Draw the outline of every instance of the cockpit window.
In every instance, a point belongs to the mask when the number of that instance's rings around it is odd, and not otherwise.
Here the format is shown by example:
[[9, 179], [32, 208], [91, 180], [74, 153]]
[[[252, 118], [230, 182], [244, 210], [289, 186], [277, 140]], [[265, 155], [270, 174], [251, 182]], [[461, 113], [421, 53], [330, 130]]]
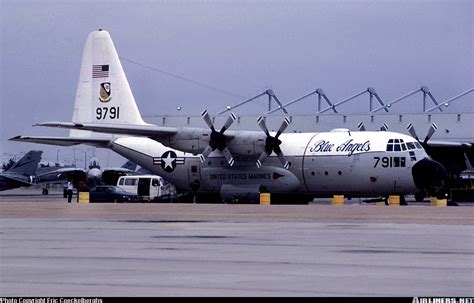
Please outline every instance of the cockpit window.
[[408, 150], [412, 150], [416, 149], [416, 147], [414, 143], [415, 142], [407, 142], [406, 145], [408, 149]]
[[418, 142], [414, 142], [415, 146], [419, 149], [423, 149], [420, 143]]
[[[408, 149], [416, 149], [416, 147], [412, 142], [408, 143], [405, 144], [404, 140], [402, 139], [389, 139], [387, 145], [386, 151], [405, 151]], [[409, 146], [409, 147], [406, 146], [410, 145]]]

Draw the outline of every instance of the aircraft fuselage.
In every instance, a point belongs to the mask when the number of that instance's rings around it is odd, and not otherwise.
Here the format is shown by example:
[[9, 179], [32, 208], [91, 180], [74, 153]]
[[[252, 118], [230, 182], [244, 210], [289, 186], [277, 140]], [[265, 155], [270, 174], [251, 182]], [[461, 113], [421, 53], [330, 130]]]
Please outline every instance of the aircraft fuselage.
[[343, 130], [325, 133], [315, 133], [283, 134], [281, 147], [291, 164], [288, 170], [283, 168], [277, 157], [271, 155], [260, 169], [255, 166], [255, 156], [236, 158], [234, 166], [230, 167], [220, 152], [213, 152], [202, 164], [198, 156], [169, 148], [151, 139], [144, 138], [124, 137], [115, 140], [110, 148], [116, 152], [168, 180], [181, 189], [204, 193], [221, 191], [227, 187], [245, 190], [264, 190], [274, 193], [301, 193], [317, 195], [344, 194], [352, 196], [363, 196], [413, 193], [417, 191], [412, 175], [411, 168], [418, 161], [427, 156], [423, 149], [387, 150], [389, 140], [413, 142], [413, 138], [401, 134], [388, 132], [351, 132]]

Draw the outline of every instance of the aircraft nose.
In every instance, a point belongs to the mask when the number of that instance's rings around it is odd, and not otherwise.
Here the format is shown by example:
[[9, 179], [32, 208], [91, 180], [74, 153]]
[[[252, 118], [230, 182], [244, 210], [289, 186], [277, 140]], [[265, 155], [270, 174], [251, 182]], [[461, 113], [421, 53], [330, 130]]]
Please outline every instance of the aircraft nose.
[[101, 170], [97, 169], [98, 168], [93, 168], [88, 171], [88, 177], [89, 179], [98, 180], [101, 178], [102, 174]]
[[424, 191], [430, 195], [435, 195], [437, 189], [441, 189], [445, 187], [447, 179], [447, 174], [445, 169], [443, 165], [438, 162], [428, 158], [424, 158], [415, 164], [412, 169], [412, 175], [414, 180], [415, 186], [419, 189]]

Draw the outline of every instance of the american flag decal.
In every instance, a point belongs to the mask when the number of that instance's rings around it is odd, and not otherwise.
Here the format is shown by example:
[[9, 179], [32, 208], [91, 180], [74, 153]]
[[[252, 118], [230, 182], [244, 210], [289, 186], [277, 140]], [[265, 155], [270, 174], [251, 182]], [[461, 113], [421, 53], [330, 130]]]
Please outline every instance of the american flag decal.
[[108, 77], [109, 75], [109, 65], [93, 65], [92, 72], [92, 77], [95, 78], [101, 78]]

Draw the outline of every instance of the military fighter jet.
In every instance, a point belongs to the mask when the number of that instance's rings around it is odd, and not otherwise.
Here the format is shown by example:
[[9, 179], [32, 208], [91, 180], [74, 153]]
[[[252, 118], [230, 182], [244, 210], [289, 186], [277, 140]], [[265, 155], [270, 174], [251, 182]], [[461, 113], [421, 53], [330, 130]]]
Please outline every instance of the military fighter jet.
[[38, 165], [41, 160], [42, 151], [34, 151], [34, 150], [27, 153], [10, 168], [4, 172], [0, 173], [0, 191], [2, 191], [21, 187], [25, 187], [33, 185], [35, 180], [35, 173], [37, 169]]

